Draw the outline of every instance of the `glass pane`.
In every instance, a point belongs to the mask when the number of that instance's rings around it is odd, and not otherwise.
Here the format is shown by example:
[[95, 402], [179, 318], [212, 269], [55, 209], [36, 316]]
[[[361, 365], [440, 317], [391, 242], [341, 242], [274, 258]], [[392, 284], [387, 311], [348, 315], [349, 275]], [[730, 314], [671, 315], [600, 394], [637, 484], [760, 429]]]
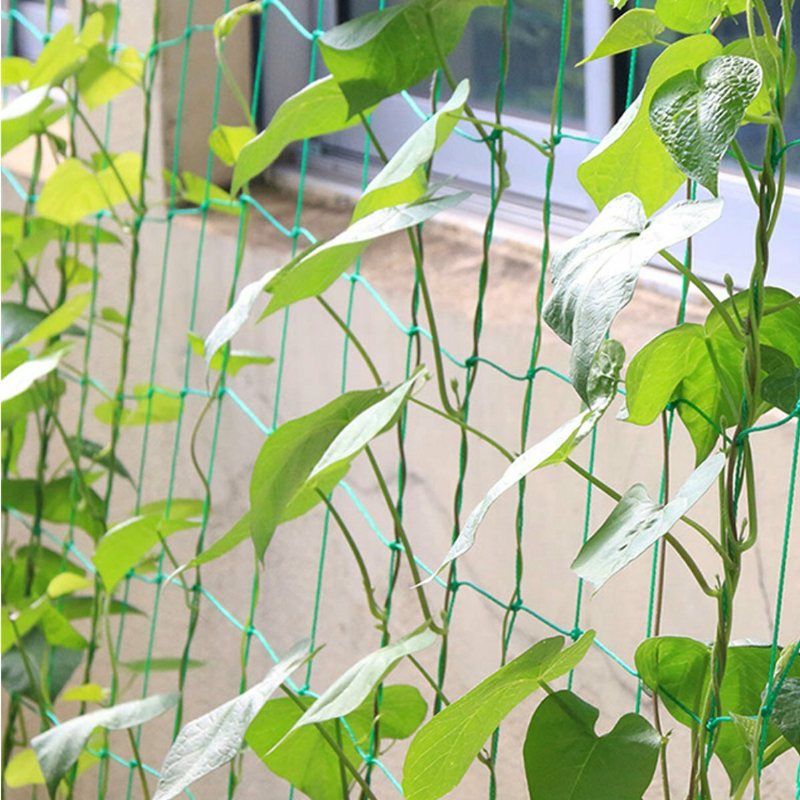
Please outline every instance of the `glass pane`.
[[[554, 88], [558, 71], [562, 24], [562, 3], [551, 0], [515, 0], [510, 36], [511, 53], [506, 88], [506, 112], [527, 118], [549, 119]], [[457, 78], [468, 77], [472, 83], [471, 104], [479, 108], [492, 108], [499, 74], [499, 61], [501, 46], [502, 11], [496, 8], [479, 8], [473, 13], [461, 43], [448, 59]], [[581, 127], [584, 115], [584, 91], [583, 72], [572, 67], [583, 56], [583, 0], [572, 1], [572, 19], [569, 48], [566, 61], [564, 97], [564, 120], [567, 125]], [[377, 0], [348, 0], [350, 16], [356, 16], [377, 9]], [[427, 95], [428, 86], [421, 86], [414, 89], [415, 94]], [[403, 0], [389, 0], [386, 5], [398, 5]]]

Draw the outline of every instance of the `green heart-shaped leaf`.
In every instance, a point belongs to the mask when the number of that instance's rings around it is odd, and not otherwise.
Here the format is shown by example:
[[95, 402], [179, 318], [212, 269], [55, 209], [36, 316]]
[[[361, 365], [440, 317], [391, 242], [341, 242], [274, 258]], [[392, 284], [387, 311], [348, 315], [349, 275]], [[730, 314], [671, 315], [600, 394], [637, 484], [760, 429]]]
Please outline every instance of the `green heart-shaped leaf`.
[[646, 719], [635, 713], [624, 714], [609, 733], [599, 737], [594, 730], [599, 714], [598, 709], [587, 703], [571, 692], [566, 690], [557, 692], [545, 698], [531, 718], [523, 750], [530, 800], [640, 800], [651, 781], [656, 768], [661, 738]]
[[651, 125], [677, 165], [687, 176], [697, 181], [716, 195], [718, 191], [718, 173], [721, 160], [733, 139], [749, 105], [758, 93], [762, 80], [762, 68], [752, 59], [739, 56], [722, 56], [708, 61], [696, 71], [686, 70], [666, 81], [656, 92], [650, 105], [649, 116]]

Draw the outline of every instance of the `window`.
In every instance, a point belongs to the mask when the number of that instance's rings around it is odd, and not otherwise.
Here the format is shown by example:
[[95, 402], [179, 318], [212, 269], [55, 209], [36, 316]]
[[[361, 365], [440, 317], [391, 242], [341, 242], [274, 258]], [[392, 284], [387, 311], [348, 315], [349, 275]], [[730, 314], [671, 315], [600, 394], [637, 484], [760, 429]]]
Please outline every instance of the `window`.
[[[574, 64], [597, 43], [611, 22], [610, 4], [596, 0], [573, 0], [564, 100], [565, 139], [559, 144], [556, 177], [551, 193], [556, 212], [556, 233], [575, 233], [596, 210], [575, 176], [577, 167], [593, 147], [579, 138], [602, 139], [621, 112], [627, 88], [629, 55], [592, 62], [576, 71]], [[550, 104], [558, 67], [562, 22], [562, 3], [551, 0], [515, 0], [504, 122], [539, 140], [548, 137]], [[728, 272], [740, 286], [746, 283], [752, 263], [753, 243], [750, 234], [755, 211], [745, 183], [734, 163], [724, 163], [719, 189], [726, 202], [723, 221], [695, 239], [695, 262], [705, 278], [720, 280]], [[449, 59], [455, 75], [471, 78], [471, 105], [487, 119], [492, 112], [499, 61], [501, 15], [496, 9], [479, 9], [473, 14], [461, 43]], [[800, 293], [800, 271], [795, 267], [800, 246], [800, 146], [790, 152], [789, 183], [784, 201], [786, 212], [772, 239], [772, 280]], [[531, 220], [531, 204], [540, 203], [545, 181], [545, 160], [520, 141], [510, 137], [506, 139], [509, 168], [515, 179], [504, 206], [519, 210]], [[475, 147], [463, 137], [453, 136], [437, 156], [435, 168], [440, 177], [456, 176], [476, 192], [485, 191], [489, 173], [487, 160], [475, 157]], [[421, 124], [418, 114], [400, 97], [386, 100], [373, 115], [373, 128], [387, 151], [392, 153]], [[327, 169], [338, 158], [341, 164], [361, 164], [364, 144], [364, 132], [358, 127], [324, 139], [318, 164]], [[326, 7], [325, 27], [378, 8], [377, 0], [330, 0]], [[800, 139], [800, 83], [795, 80], [787, 102], [787, 140]], [[638, 52], [633, 87], [638, 91], [658, 50], [651, 47]], [[757, 160], [763, 126], [747, 125], [741, 135], [744, 150]], [[422, 110], [427, 106], [427, 86], [410, 90]], [[800, 3], [793, 6], [794, 36], [800, 35]], [[737, 38], [743, 36], [728, 23], [720, 31], [720, 37]], [[306, 17], [312, 28], [318, 0], [302, 0], [309, 3]], [[766, 0], [771, 11], [779, 9], [781, 0]], [[267, 101], [267, 113], [273, 112], [277, 103]], [[387, 6], [403, 0], [387, 0]], [[265, 90], [270, 96], [268, 75]], [[291, 92], [280, 93], [281, 100]]]
[[[31, 60], [35, 60], [43, 47], [43, 44], [25, 25], [14, 23], [13, 53]], [[16, 5], [19, 15], [31, 24], [36, 30], [43, 31], [47, 30], [47, 20], [46, 5], [44, 0], [20, 0]], [[66, 0], [55, 0], [52, 11], [51, 30], [54, 34], [69, 21], [69, 14], [66, 5]]]

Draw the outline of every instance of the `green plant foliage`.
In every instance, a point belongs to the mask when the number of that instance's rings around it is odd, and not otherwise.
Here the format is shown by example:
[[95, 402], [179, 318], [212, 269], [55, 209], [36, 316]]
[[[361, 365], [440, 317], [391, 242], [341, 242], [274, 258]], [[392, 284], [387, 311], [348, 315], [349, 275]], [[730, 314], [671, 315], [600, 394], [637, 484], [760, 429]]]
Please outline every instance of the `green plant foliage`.
[[[82, 487], [71, 476], [50, 481], [41, 488], [43, 499], [41, 518], [49, 522], [64, 524], [73, 524], [87, 533], [95, 540], [104, 533], [103, 517], [103, 503], [99, 496], [89, 487]], [[26, 515], [35, 516], [37, 509], [37, 483], [35, 479], [19, 478], [21, 479], [3, 479], [2, 484], [2, 502], [5, 507], [12, 508]]]
[[616, 316], [632, 299], [640, 269], [658, 252], [696, 234], [718, 219], [722, 210], [721, 203], [713, 201], [684, 201], [671, 207], [655, 218], [647, 220], [641, 201], [632, 194], [624, 194], [610, 202], [584, 232], [566, 242], [553, 256], [551, 267], [554, 289], [543, 311], [544, 321], [566, 342], [571, 345], [570, 376], [579, 395], [588, 403], [588, 379], [593, 361]]
[[54, 353], [24, 362], [10, 371], [0, 382], [0, 401], [4, 403], [15, 398], [19, 398], [26, 393], [38, 381], [54, 372], [66, 351], [62, 349]]
[[230, 194], [220, 187], [201, 177], [188, 171], [183, 171], [179, 174], [165, 171], [164, 176], [166, 181], [172, 186], [174, 185], [177, 196], [185, 203], [202, 207], [208, 205], [212, 210], [238, 217], [240, 211], [239, 205]]
[[211, 150], [223, 163], [229, 166], [234, 166], [243, 148], [256, 136], [256, 132], [249, 126], [229, 126], [221, 125], [214, 128], [209, 136], [208, 144]]
[[711, 191], [714, 195], [718, 195], [718, 174], [721, 161], [743, 120], [747, 109], [755, 98], [762, 84], [762, 70], [755, 60], [738, 56], [721, 56], [710, 60], [695, 70], [686, 70], [665, 81], [653, 95], [649, 112], [651, 126], [683, 173]]
[[206, 662], [195, 659], [184, 659], [180, 657], [164, 658], [166, 657], [157, 657], [154, 658], [126, 661], [120, 662], [120, 666], [134, 673], [140, 674], [152, 672], [169, 672], [178, 671], [184, 668], [189, 669], [196, 669], [205, 666]]
[[403, 788], [407, 800], [436, 800], [456, 787], [492, 732], [511, 711], [544, 683], [554, 680], [574, 668], [583, 658], [593, 641], [594, 632], [585, 632], [575, 643], [563, 649], [564, 639], [560, 635], [544, 639], [482, 681], [463, 696], [446, 707], [419, 730], [413, 739], [404, 763]]
[[592, 390], [591, 402], [588, 408], [561, 426], [545, 438], [527, 450], [512, 462], [501, 477], [489, 490], [478, 505], [473, 509], [464, 526], [439, 567], [424, 583], [432, 581], [447, 565], [467, 552], [474, 545], [478, 529], [493, 503], [533, 471], [565, 461], [582, 440], [592, 431], [616, 395], [620, 372], [624, 359], [624, 351], [619, 343], [613, 340], [606, 340], [598, 350], [589, 384]]
[[112, 527], [99, 541], [92, 560], [102, 578], [107, 591], [112, 592], [121, 579], [143, 559], [149, 551], [176, 532], [198, 526], [198, 522], [177, 517], [173, 513], [168, 520], [158, 515], [140, 515], [124, 521]]
[[219, 18], [215, 21], [213, 30], [215, 38], [219, 40], [223, 40], [232, 34], [238, 24], [247, 16], [261, 14], [263, 9], [263, 4], [257, 1], [244, 3], [236, 7]]
[[352, 221], [356, 221], [377, 210], [416, 201], [426, 193], [428, 182], [425, 167], [453, 131], [463, 113], [469, 92], [469, 82], [465, 79], [458, 86], [449, 100], [443, 105], [405, 142], [365, 189], [354, 210]]
[[713, 21], [723, 10], [723, 0], [656, 0], [655, 11], [659, 18], [665, 25], [673, 30], [686, 34], [693, 34], [702, 33], [708, 29]]
[[289, 735], [300, 728], [346, 716], [355, 711], [369, 696], [373, 690], [405, 656], [412, 655], [432, 645], [437, 637], [430, 629], [426, 628], [401, 638], [367, 655], [347, 670], [316, 699], [291, 729]]
[[116, 455], [112, 458], [109, 448], [90, 440], [80, 437], [68, 437], [68, 444], [77, 456], [87, 458], [94, 464], [101, 466], [123, 478], [135, 486], [132, 476]]
[[523, 751], [530, 800], [641, 800], [654, 775], [662, 739], [648, 721], [638, 714], [630, 713], [620, 718], [609, 733], [599, 736], [594, 732], [600, 711], [566, 689], [547, 696], [538, 707], [531, 720], [525, 740]]
[[[225, 360], [223, 353], [218, 350], [211, 357], [208, 363], [209, 369], [217, 371], [221, 370], [224, 362], [227, 375], [236, 376], [243, 367], [254, 365], [268, 365], [274, 363], [274, 358], [267, 356], [247, 351], [231, 351]], [[203, 357], [205, 353], [203, 338], [189, 331], [188, 337], [192, 350], [196, 355]]]
[[769, 404], [778, 408], [788, 414], [793, 413], [800, 399], [800, 370], [789, 355], [772, 347], [762, 346], [761, 350], [762, 360], [762, 367], [766, 375], [761, 387], [761, 394], [764, 401]]
[[375, 239], [422, 224], [437, 214], [455, 207], [466, 199], [468, 193], [457, 193], [451, 195], [436, 197], [423, 196], [412, 202], [376, 211], [351, 224], [346, 230], [326, 242], [314, 247], [311, 251], [298, 260], [294, 260], [278, 271], [264, 287], [272, 296], [262, 318], [299, 301], [319, 295], [329, 288]]
[[722, 46], [712, 35], [698, 35], [674, 42], [653, 63], [643, 90], [615, 125], [578, 168], [577, 177], [598, 208], [602, 209], [609, 201], [624, 193], [632, 193], [639, 198], [647, 215], [653, 214], [673, 196], [685, 179], [661, 141], [650, 126], [649, 115], [650, 104], [655, 93], [664, 82], [673, 76], [688, 69], [695, 69], [710, 59], [721, 54]]
[[44, 776], [50, 797], [55, 798], [59, 781], [76, 761], [95, 728], [100, 727], [110, 730], [121, 730], [137, 727], [164, 713], [175, 705], [180, 697], [176, 694], [164, 694], [125, 703], [79, 716], [41, 733], [30, 741]]
[[[643, 682], [658, 695], [671, 715], [684, 726], [694, 727], [700, 717], [709, 688], [711, 647], [687, 638], [665, 636], [645, 640], [637, 650], [635, 658], [636, 667]], [[771, 662], [771, 646], [733, 644], [728, 649], [727, 662], [720, 695], [722, 706], [716, 713], [720, 718], [734, 713], [743, 716], [754, 717], [760, 713], [762, 693], [768, 682]], [[723, 722], [720, 726], [714, 751], [728, 774], [733, 792], [747, 774], [751, 766], [751, 755], [734, 726]], [[776, 741], [781, 733], [771, 724], [767, 726], [766, 741], [767, 746]], [[800, 678], [800, 663], [796, 660], [788, 675], [793, 678]], [[764, 767], [772, 759], [765, 757]]]
[[[723, 422], [734, 420], [743, 394], [742, 371], [745, 343], [734, 338], [718, 311], [711, 310], [704, 325], [687, 323], [662, 333], [645, 346], [632, 360], [626, 374], [626, 409], [620, 417], [638, 425], [650, 425], [670, 402], [677, 402], [678, 411], [695, 445], [698, 464], [708, 456], [720, 435]], [[766, 395], [762, 385], [762, 398], [767, 404], [777, 399], [786, 404], [791, 401], [791, 382], [784, 386], [783, 377], [792, 377], [783, 373], [780, 365], [800, 363], [800, 307], [790, 304], [762, 319], [760, 342], [766, 355], [763, 365], [768, 370]], [[734, 309], [743, 318], [749, 314], [750, 292], [741, 292], [721, 305], [729, 315]], [[767, 287], [764, 292], [765, 306], [777, 308], [792, 300], [792, 294], [774, 287]], [[773, 382], [769, 378], [769, 368], [778, 358], [777, 366], [772, 369]], [[770, 361], [770, 351], [784, 354], [785, 358], [773, 354]], [[775, 388], [777, 396], [770, 394]]]
[[381, 389], [351, 392], [344, 394], [311, 414], [283, 424], [267, 439], [256, 460], [250, 483], [250, 524], [257, 555], [262, 558], [278, 524], [304, 514], [320, 502], [346, 474], [354, 457], [376, 436], [391, 425], [419, 379], [417, 374], [388, 394]]
[[38, 214], [64, 226], [72, 226], [88, 215], [113, 208], [130, 197], [136, 198], [142, 163], [139, 153], [124, 153], [113, 157], [113, 167], [109, 165], [98, 169], [91, 169], [78, 159], [72, 158], [62, 161], [45, 182], [37, 206]]
[[294, 647], [287, 656], [272, 667], [262, 681], [237, 697], [217, 707], [203, 716], [188, 723], [182, 728], [167, 754], [163, 764], [154, 800], [168, 800], [180, 794], [195, 781], [232, 760], [240, 751], [248, 727], [269, 698], [287, 678], [309, 658], [308, 643], [302, 642]]
[[111, 400], [98, 404], [94, 410], [95, 418], [105, 424], [112, 425], [117, 413], [120, 413], [120, 426], [138, 426], [150, 424], [174, 422], [179, 418], [183, 401], [176, 393], [162, 387], [139, 384], [134, 387], [134, 395], [138, 398], [134, 408], [123, 407], [119, 412], [119, 402]]
[[571, 566], [581, 578], [590, 582], [598, 589], [608, 581], [611, 577], [637, 558], [668, 532], [679, 520], [715, 483], [726, 462], [725, 455], [717, 453], [711, 456], [694, 471], [669, 502], [665, 505], [653, 501], [642, 484], [636, 484], [626, 491], [608, 517], [594, 535], [585, 542]]
[[625, 52], [654, 42], [665, 27], [652, 9], [646, 9], [634, 8], [629, 10], [613, 22], [591, 54], [579, 62], [578, 66], [597, 59]]
[[[12, 756], [4, 773], [4, 780], [9, 788], [21, 788], [28, 786], [45, 785], [45, 780], [33, 749], [27, 748]], [[76, 772], [78, 776], [99, 762], [98, 757], [88, 752], [82, 752], [77, 760]]]
[[[770, 94], [777, 85], [779, 75], [777, 66], [765, 36], [755, 36], [755, 43], [751, 41], [749, 37], [735, 40], [726, 45], [721, 55], [745, 57], [757, 61], [762, 70], [763, 80], [756, 96], [747, 109], [746, 121], [754, 121], [763, 115], [769, 114], [772, 108], [772, 99]], [[790, 51], [790, 56], [784, 71], [784, 81], [785, 93], [788, 95], [793, 85], [796, 69], [796, 56], [794, 51]]]
[[774, 702], [770, 720], [785, 738], [796, 750], [800, 751], [800, 678], [788, 678], [784, 682]]
[[349, 116], [363, 113], [380, 101], [412, 86], [429, 75], [440, 65], [440, 61], [455, 48], [474, 9], [481, 6], [502, 6], [502, 0], [411, 0], [404, 4], [366, 14], [337, 26], [324, 34], [319, 41], [323, 59], [347, 99]]
[[0, 134], [2, 141], [0, 152], [5, 155], [33, 135], [44, 133], [50, 126], [64, 115], [65, 111], [61, 104], [54, 104], [59, 97], [58, 92], [47, 86], [41, 86], [24, 93], [7, 104], [0, 113]]
[[[268, 701], [247, 729], [246, 742], [272, 772], [288, 781], [312, 800], [346, 800], [347, 796], [342, 786], [342, 777], [339, 759], [316, 727], [305, 727], [287, 735], [292, 730], [312, 701], [307, 698], [282, 698]], [[410, 737], [423, 721], [427, 711], [427, 704], [415, 687], [406, 685], [391, 685], [382, 688], [380, 698], [380, 732], [383, 739], [396, 740]], [[342, 747], [351, 763], [358, 764], [361, 760], [349, 734], [354, 736], [359, 746], [367, 749], [372, 728], [376, 696], [374, 692], [346, 717], [347, 733], [334, 721], [320, 723], [334, 740], [340, 739]]]
[[[350, 114], [345, 97], [334, 78], [329, 76], [310, 84], [284, 102], [278, 109], [266, 129], [242, 147], [236, 160], [231, 190], [234, 194], [240, 190], [244, 184], [270, 166], [285, 148], [292, 143], [340, 131], [352, 127], [361, 121]], [[365, 109], [363, 113], [369, 113], [370, 109]]]
[[[40, 694], [40, 686], [46, 687], [48, 697], [52, 700], [56, 700], [84, 658], [82, 649], [53, 646], [49, 644], [41, 627], [35, 627], [21, 637], [21, 647], [12, 644], [2, 655], [2, 681], [4, 690], [25, 696], [35, 702]], [[38, 683], [31, 685], [28, 667]]]
[[25, 333], [15, 344], [19, 347], [27, 347], [58, 336], [70, 330], [74, 330], [73, 323], [79, 319], [88, 306], [91, 298], [89, 292], [75, 295], [68, 299], [53, 312], [44, 316], [39, 323]]
[[91, 110], [109, 102], [126, 90], [141, 85], [144, 71], [144, 62], [141, 55], [133, 47], [123, 47], [112, 56], [105, 44], [94, 46], [88, 53], [88, 60], [78, 74], [77, 78], [78, 90], [82, 100]]
[[251, 533], [250, 512], [248, 511], [221, 537], [208, 547], [204, 548], [203, 552], [188, 563], [184, 569], [194, 568], [218, 559], [232, 550], [244, 541], [251, 539]]

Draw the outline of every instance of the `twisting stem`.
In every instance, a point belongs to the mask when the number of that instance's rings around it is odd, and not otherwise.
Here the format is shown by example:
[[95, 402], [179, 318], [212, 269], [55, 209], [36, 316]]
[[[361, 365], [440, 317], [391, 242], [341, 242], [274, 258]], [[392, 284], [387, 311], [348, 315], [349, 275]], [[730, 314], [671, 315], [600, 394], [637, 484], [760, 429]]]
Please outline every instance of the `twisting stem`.
[[441, 636], [445, 631], [434, 620], [427, 599], [424, 588], [421, 584], [422, 578], [409, 541], [380, 467], [369, 445], [365, 450], [379, 485], [380, 490], [394, 523], [395, 533], [401, 544], [409, 566], [420, 606], [424, 618], [432, 630]]

